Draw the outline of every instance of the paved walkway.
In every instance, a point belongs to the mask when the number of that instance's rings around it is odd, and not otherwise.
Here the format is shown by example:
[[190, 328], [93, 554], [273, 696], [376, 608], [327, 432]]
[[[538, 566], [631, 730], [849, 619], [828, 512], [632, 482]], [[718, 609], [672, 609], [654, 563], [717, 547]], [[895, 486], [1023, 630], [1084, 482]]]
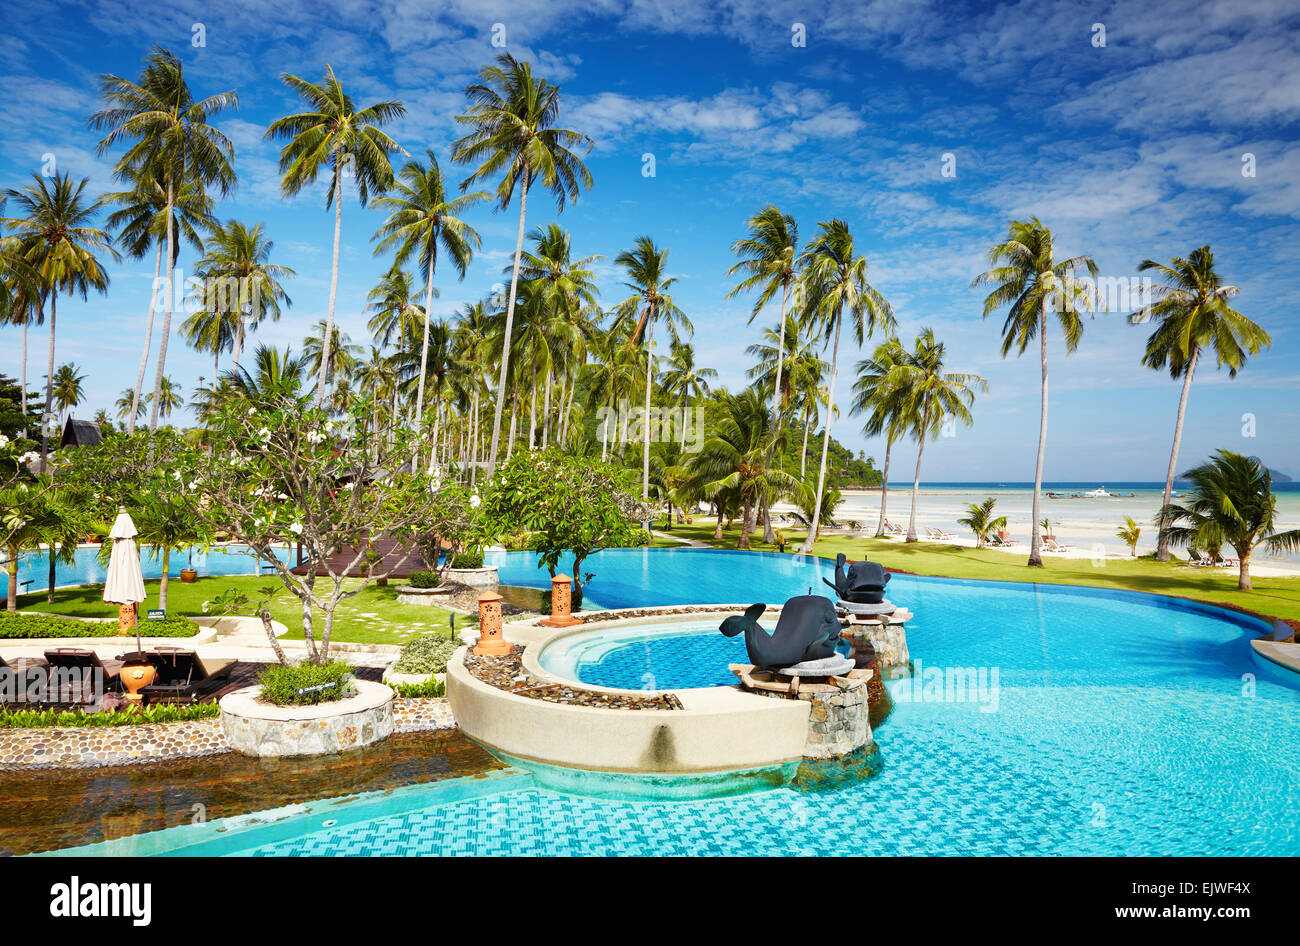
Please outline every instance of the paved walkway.
[[702, 541], [674, 535], [670, 533], [656, 530], [651, 530], [653, 536], [695, 548], [711, 548], [712, 546], [707, 543]]

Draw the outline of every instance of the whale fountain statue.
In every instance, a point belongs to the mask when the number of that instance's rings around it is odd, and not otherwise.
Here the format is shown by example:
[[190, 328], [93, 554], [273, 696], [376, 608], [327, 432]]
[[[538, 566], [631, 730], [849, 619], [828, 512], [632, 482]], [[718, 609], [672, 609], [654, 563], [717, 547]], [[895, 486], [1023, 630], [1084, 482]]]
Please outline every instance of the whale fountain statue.
[[831, 676], [852, 670], [856, 664], [848, 652], [847, 644], [840, 641], [841, 626], [834, 606], [828, 598], [810, 594], [786, 600], [774, 631], [770, 633], [757, 622], [766, 609], [766, 604], [757, 603], [747, 608], [743, 615], [731, 615], [722, 622], [720, 630], [725, 636], [734, 637], [743, 633], [750, 662], [756, 667], [796, 676]]
[[853, 615], [879, 615], [893, 613], [896, 607], [884, 598], [884, 590], [891, 577], [880, 564], [867, 561], [848, 563], [845, 555], [841, 552], [836, 558], [835, 581], [823, 578], [824, 582], [837, 592], [839, 608]]

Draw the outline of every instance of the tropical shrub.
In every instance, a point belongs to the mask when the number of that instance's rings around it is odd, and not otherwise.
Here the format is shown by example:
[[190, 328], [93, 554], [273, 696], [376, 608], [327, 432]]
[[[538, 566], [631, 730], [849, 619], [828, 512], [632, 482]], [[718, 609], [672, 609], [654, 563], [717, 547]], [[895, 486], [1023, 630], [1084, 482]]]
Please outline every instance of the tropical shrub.
[[45, 709], [0, 709], [0, 728], [18, 729], [60, 727], [111, 727], [152, 723], [167, 723], [218, 717], [221, 711], [216, 703], [194, 703], [185, 705], [161, 704], [141, 708], [133, 707], [112, 711], [86, 712], [79, 709], [67, 710]]
[[276, 705], [309, 705], [333, 701], [350, 696], [356, 691], [352, 679], [352, 666], [340, 660], [320, 664], [307, 663], [297, 666], [269, 665], [259, 674], [258, 681], [263, 699]]
[[[92, 637], [115, 637], [120, 635], [118, 622], [91, 622], [68, 618], [32, 614], [0, 612], [0, 639], [69, 638]], [[140, 620], [140, 631], [142, 636], [176, 638], [193, 637], [200, 629], [194, 622], [182, 617], [171, 617], [164, 620]]]
[[427, 635], [408, 642], [403, 648], [401, 654], [392, 667], [393, 672], [414, 674], [431, 673], [442, 673], [446, 671], [447, 662], [461, 645], [457, 639]]
[[1120, 538], [1129, 546], [1131, 556], [1136, 556], [1136, 546], [1139, 540], [1141, 533], [1141, 528], [1131, 516], [1125, 516], [1125, 522], [1119, 529], [1116, 534]]
[[435, 572], [421, 570], [421, 571], [412, 571], [408, 577], [407, 582], [411, 587], [423, 589], [430, 589], [438, 587], [441, 581], [441, 576]]
[[396, 695], [406, 698], [435, 698], [445, 696], [445, 684], [433, 676], [420, 683], [396, 683], [390, 684]]
[[483, 567], [484, 557], [481, 551], [466, 550], [449, 553], [448, 561], [451, 568], [472, 569]]

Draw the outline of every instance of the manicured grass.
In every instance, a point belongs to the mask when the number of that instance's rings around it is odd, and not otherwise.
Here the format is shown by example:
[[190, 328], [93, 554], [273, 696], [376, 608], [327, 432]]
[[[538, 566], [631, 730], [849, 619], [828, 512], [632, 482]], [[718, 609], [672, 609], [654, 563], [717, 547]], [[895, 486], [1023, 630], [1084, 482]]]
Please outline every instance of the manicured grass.
[[[1150, 558], [1104, 560], [1104, 564], [1094, 565], [1091, 559], [1068, 559], [1044, 553], [1044, 567], [1031, 569], [1025, 564], [1029, 549], [1014, 553], [929, 542], [905, 543], [894, 540], [837, 536], [825, 536], [814, 545], [814, 554], [833, 559], [839, 551], [854, 559], [870, 558], [892, 568], [919, 574], [961, 578], [1083, 585], [1121, 589], [1175, 596], [1244, 609], [1293, 621], [1300, 620], [1300, 577], [1252, 576], [1252, 591], [1238, 591], [1236, 569], [1200, 569], [1179, 562], [1159, 563]], [[674, 525], [673, 534], [704, 541], [719, 548], [737, 548], [739, 528], [724, 531], [723, 541], [713, 541], [714, 519], [702, 526], [698, 516], [692, 526]], [[784, 530], [787, 553], [793, 553], [803, 539], [803, 532]], [[750, 538], [753, 549], [776, 551], [762, 542], [760, 530]]]
[[[396, 581], [385, 587], [371, 585], [357, 595], [341, 602], [337, 610], [331, 640], [339, 642], [397, 644], [436, 630], [447, 632], [449, 612], [441, 608], [399, 604], [396, 600]], [[168, 616], [203, 616], [203, 601], [213, 599], [228, 588], [238, 588], [255, 601], [260, 598], [259, 589], [273, 584], [278, 590], [270, 605], [271, 616], [289, 627], [284, 640], [303, 640], [301, 604], [274, 576], [218, 576], [201, 578], [188, 586], [173, 578], [168, 585]], [[78, 616], [107, 617], [115, 614], [114, 606], [103, 603], [101, 584], [56, 590], [54, 604], [47, 604], [44, 591], [19, 597], [19, 608]], [[147, 601], [141, 604], [141, 611], [157, 606], [158, 580], [146, 581]], [[323, 626], [323, 614], [317, 609], [314, 624], [314, 632], [318, 640]], [[457, 615], [458, 626], [471, 619], [463, 615]]]

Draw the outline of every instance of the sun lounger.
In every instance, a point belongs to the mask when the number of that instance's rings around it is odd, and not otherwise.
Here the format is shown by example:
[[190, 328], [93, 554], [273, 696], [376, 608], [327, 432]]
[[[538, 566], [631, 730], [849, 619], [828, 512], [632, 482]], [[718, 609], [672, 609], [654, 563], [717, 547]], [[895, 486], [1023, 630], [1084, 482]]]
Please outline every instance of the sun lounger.
[[988, 541], [990, 546], [995, 547], [1011, 547], [1017, 544], [1015, 539], [1011, 539], [1004, 533], [999, 533], [990, 536]]
[[27, 694], [34, 684], [44, 691], [46, 669], [43, 662], [34, 658], [17, 658], [11, 662], [0, 656], [0, 679], [3, 683], [0, 690], [7, 695], [12, 694], [20, 700], [24, 698], [19, 694]]
[[927, 535], [932, 539], [939, 541], [950, 541], [954, 538], [952, 535], [941, 530], [934, 528], [926, 527]]
[[155, 681], [141, 690], [142, 695], [151, 700], [180, 700], [194, 697], [202, 690], [227, 679], [236, 662], [233, 658], [203, 658], [187, 648], [160, 646], [145, 655], [157, 672]]
[[1064, 553], [1074, 549], [1074, 546], [1059, 543], [1053, 538], [1045, 538], [1043, 541], [1043, 548], [1050, 552], [1055, 552]]
[[113, 659], [103, 660], [90, 648], [61, 647], [44, 651], [44, 655], [48, 666], [49, 690], [49, 702], [86, 704], [96, 701], [102, 693], [97, 691], [96, 681], [102, 686], [103, 691], [120, 689], [120, 675], [122, 661]]

